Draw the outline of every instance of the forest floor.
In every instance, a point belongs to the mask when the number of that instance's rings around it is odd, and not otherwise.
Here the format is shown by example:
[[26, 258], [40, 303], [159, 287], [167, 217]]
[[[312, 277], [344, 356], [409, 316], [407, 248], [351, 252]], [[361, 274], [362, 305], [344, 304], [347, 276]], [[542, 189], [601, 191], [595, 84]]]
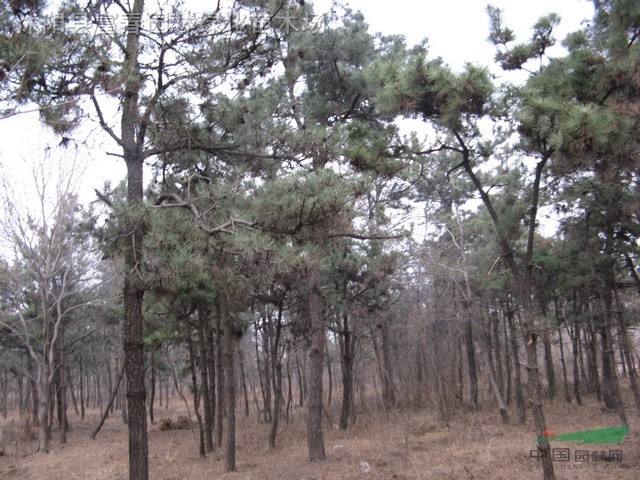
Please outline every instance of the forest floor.
[[[256, 423], [255, 417], [238, 420], [237, 446], [237, 472], [224, 474], [222, 452], [199, 458], [197, 444], [197, 431], [183, 430], [160, 431], [157, 422], [149, 426], [150, 454], [150, 478], [154, 480], [223, 479], [233, 480], [392, 479], [541, 479], [543, 474], [537, 459], [531, 457], [535, 440], [530, 415], [526, 426], [512, 425], [502, 426], [498, 413], [485, 409], [477, 414], [458, 413], [447, 425], [436, 421], [433, 413], [415, 412], [385, 416], [361, 415], [348, 431], [335, 430], [325, 425], [326, 462], [307, 462], [306, 439], [303, 409], [298, 409], [292, 423], [283, 425], [278, 436], [278, 447], [270, 452], [266, 447], [269, 425]], [[89, 436], [99, 418], [99, 411], [90, 411], [83, 423], [71, 413], [72, 430], [65, 448], [59, 448], [54, 432], [53, 451], [48, 454], [34, 453], [36, 441], [7, 447], [10, 455], [0, 457], [0, 479], [23, 480], [69, 480], [76, 479], [113, 480], [128, 479], [127, 431], [118, 414], [111, 416], [96, 439], [90, 441]], [[558, 479], [601, 479], [636, 480], [640, 478], [640, 421], [633, 413], [630, 417], [632, 430], [620, 445], [578, 445], [574, 443], [552, 442], [552, 448], [571, 457], [569, 461], [554, 460]], [[603, 413], [597, 401], [587, 399], [584, 406], [568, 405], [558, 398], [554, 403], [546, 405], [547, 423], [555, 434], [618, 426], [617, 416]], [[157, 409], [156, 418], [175, 418], [186, 410], [175, 401], [167, 411], [163, 406]], [[619, 456], [611, 461], [601, 461], [602, 452], [620, 451]], [[587, 452], [586, 462], [575, 462], [576, 453]], [[631, 398], [626, 398], [627, 412], [633, 411]], [[5, 427], [11, 422], [7, 420], [0, 423]]]

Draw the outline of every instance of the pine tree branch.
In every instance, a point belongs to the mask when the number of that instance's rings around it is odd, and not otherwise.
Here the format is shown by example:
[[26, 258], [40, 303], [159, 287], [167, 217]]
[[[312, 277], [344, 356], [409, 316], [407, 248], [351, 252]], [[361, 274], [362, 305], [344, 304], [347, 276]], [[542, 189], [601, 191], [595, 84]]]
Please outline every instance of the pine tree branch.
[[117, 136], [113, 130], [106, 122], [101, 108], [93, 92], [90, 97], [94, 106], [96, 112], [98, 116], [100, 126], [117, 144], [123, 147], [123, 142], [121, 138]]
[[386, 240], [401, 239], [406, 237], [406, 234], [394, 235], [373, 235], [359, 234], [355, 232], [339, 232], [326, 235], [326, 238], [343, 238], [341, 237], [351, 238], [359, 240]]
[[[209, 234], [225, 233], [232, 234], [236, 226], [250, 228], [256, 225], [251, 222], [233, 217], [225, 223], [215, 227], [210, 226], [205, 223], [200, 212], [195, 204], [182, 200], [177, 194], [167, 193], [160, 196], [153, 207], [156, 208], [184, 208], [190, 211], [196, 219], [200, 229]], [[171, 203], [163, 203], [166, 201], [171, 201]]]
[[94, 191], [99, 200], [100, 200], [108, 206], [108, 207], [113, 208], [113, 204], [109, 198], [96, 189], [94, 189]]

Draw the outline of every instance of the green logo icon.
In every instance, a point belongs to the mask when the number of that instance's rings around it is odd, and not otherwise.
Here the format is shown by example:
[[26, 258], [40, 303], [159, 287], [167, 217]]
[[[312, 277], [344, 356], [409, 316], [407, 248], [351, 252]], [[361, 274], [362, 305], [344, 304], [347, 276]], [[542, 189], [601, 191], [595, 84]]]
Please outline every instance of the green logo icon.
[[628, 424], [617, 427], [582, 431], [559, 435], [555, 435], [551, 429], [546, 429], [542, 437], [538, 438], [537, 442], [550, 441], [555, 441], [576, 442], [579, 444], [617, 444], [621, 443], [630, 430]]

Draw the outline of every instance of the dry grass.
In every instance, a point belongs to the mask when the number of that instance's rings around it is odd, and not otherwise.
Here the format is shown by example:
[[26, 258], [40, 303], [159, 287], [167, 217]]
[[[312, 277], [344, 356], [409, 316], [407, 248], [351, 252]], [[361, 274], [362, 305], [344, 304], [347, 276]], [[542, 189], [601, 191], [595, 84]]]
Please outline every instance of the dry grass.
[[[207, 478], [272, 480], [368, 479], [540, 479], [542, 475], [530, 453], [534, 439], [532, 426], [501, 426], [498, 413], [486, 410], [476, 414], [460, 414], [446, 426], [427, 413], [399, 414], [381, 417], [361, 416], [351, 430], [341, 431], [325, 428], [325, 443], [328, 457], [325, 462], [309, 463], [306, 457], [306, 437], [302, 410], [296, 412], [296, 421], [281, 428], [278, 448], [269, 452], [266, 447], [268, 426], [256, 423], [255, 418], [240, 419], [238, 427], [238, 473], [224, 474], [220, 452], [201, 459], [197, 452], [197, 437], [189, 430], [160, 431], [159, 424], [150, 426], [150, 478], [157, 480], [175, 480]], [[0, 457], [0, 479], [39, 479], [62, 480], [79, 479], [118, 480], [127, 478], [127, 431], [117, 415], [109, 419], [94, 442], [88, 437], [98, 418], [98, 412], [92, 412], [83, 423], [71, 416], [74, 428], [64, 449], [56, 448], [49, 454], [34, 454], [35, 443], [28, 443], [18, 455]], [[638, 420], [634, 415], [631, 433], [620, 446], [552, 444], [555, 448], [564, 447], [582, 450], [621, 449], [623, 462], [578, 464], [574, 462], [556, 462], [558, 478], [587, 480], [604, 479], [637, 480], [640, 476], [640, 435], [637, 430]], [[547, 408], [548, 424], [558, 433], [617, 425], [617, 417], [602, 412], [593, 400], [583, 407], [569, 406], [558, 400]], [[160, 411], [159, 416], [175, 418], [184, 413], [176, 401], [169, 412]]]

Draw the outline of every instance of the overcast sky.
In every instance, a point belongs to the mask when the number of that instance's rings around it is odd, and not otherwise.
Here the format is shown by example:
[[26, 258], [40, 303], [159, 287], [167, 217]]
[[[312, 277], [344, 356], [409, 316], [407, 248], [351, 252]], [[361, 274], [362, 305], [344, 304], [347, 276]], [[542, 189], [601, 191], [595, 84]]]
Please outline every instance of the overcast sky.
[[[455, 69], [460, 68], [466, 61], [488, 66], [492, 64], [494, 53], [493, 47], [486, 41], [489, 29], [485, 2], [481, 0], [396, 0], [389, 2], [366, 0], [349, 0], [348, 4], [355, 10], [361, 10], [370, 26], [370, 31], [388, 34], [404, 34], [411, 45], [426, 37], [429, 41], [431, 56], [440, 56]], [[591, 17], [593, 10], [591, 2], [584, 0], [496, 0], [491, 3], [504, 10], [505, 25], [514, 30], [518, 40], [524, 41], [530, 37], [530, 27], [540, 16], [552, 12], [557, 13], [563, 18], [555, 36], [560, 40], [569, 32], [578, 29], [582, 21]], [[30, 159], [36, 158], [45, 146], [56, 142], [51, 135], [43, 133], [38, 127], [37, 112], [0, 120], [0, 162], [3, 171], [23, 177]], [[123, 162], [105, 155], [106, 145], [95, 132], [99, 130], [95, 124], [91, 129], [84, 129], [83, 139], [92, 150], [81, 153], [90, 162], [82, 189], [82, 197], [92, 200], [93, 189], [100, 187], [106, 179], [116, 182], [124, 178], [125, 170]], [[319, 0], [315, 2], [317, 12], [327, 11], [330, 0]]]
[[[504, 11], [505, 26], [511, 28], [516, 34], [517, 40], [524, 41], [530, 37], [530, 28], [538, 18], [552, 12], [559, 14], [563, 21], [557, 30], [556, 37], [561, 41], [566, 34], [579, 28], [582, 20], [590, 18], [593, 13], [592, 1], [583, 0], [496, 0], [492, 1], [474, 0], [402, 0], [384, 1], [350, 0], [346, 2], [354, 9], [362, 11], [372, 31], [378, 31], [387, 34], [404, 34], [410, 44], [416, 43], [424, 38], [428, 38], [432, 56], [442, 56], [448, 64], [455, 68], [461, 67], [467, 61], [484, 65], [488, 65], [492, 62], [494, 54], [493, 46], [486, 41], [489, 33], [489, 24], [485, 6], [490, 3]], [[331, 1], [319, 0], [314, 3], [322, 10]]]

